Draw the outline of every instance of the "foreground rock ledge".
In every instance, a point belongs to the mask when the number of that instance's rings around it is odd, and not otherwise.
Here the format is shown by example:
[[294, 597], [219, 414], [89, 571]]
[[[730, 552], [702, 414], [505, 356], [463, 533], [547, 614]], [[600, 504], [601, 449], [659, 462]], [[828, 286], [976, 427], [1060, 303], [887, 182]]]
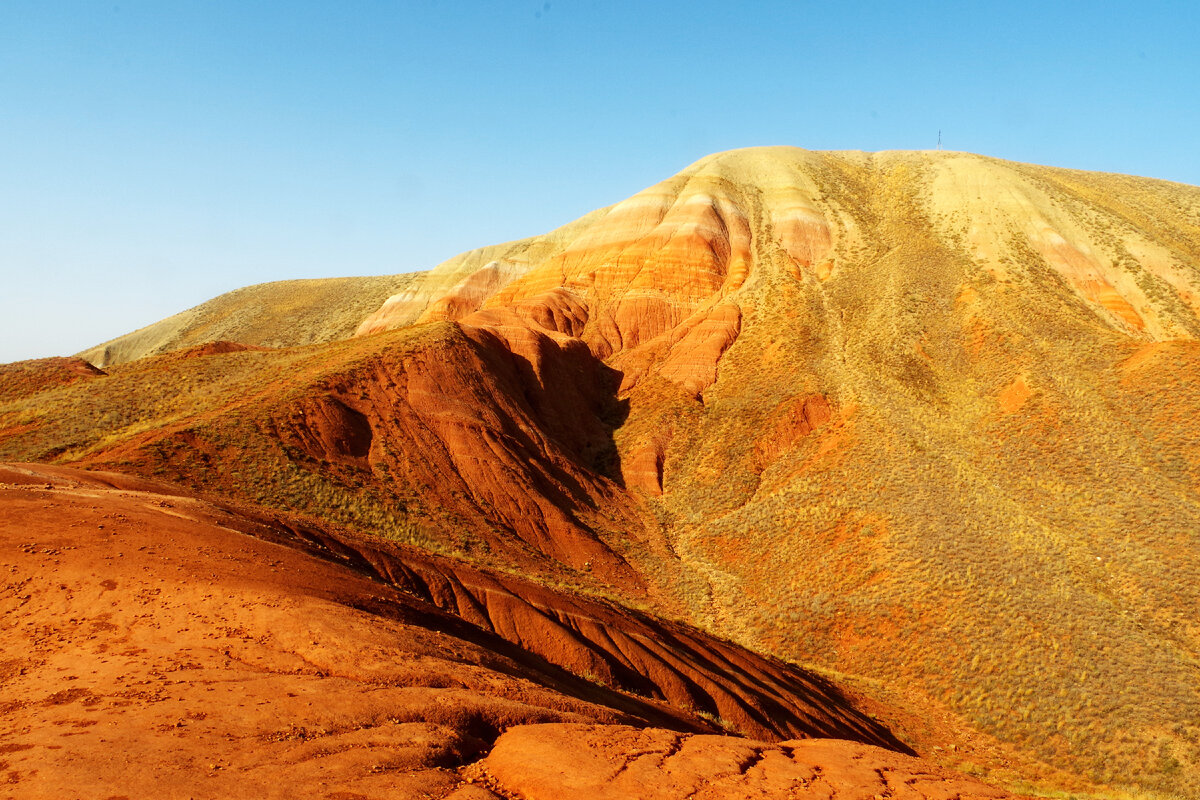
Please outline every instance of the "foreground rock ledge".
[[832, 739], [795, 740], [772, 744], [733, 737], [682, 734], [666, 730], [568, 723], [523, 726], [504, 732], [489, 755], [466, 771], [472, 785], [451, 796], [457, 800], [496, 797], [519, 797], [528, 800], [597, 800], [635, 798], [646, 800], [716, 800], [720, 798], [774, 798], [860, 800], [891, 798], [898, 800], [975, 800], [1016, 797], [1009, 793], [918, 759], [868, 745]]

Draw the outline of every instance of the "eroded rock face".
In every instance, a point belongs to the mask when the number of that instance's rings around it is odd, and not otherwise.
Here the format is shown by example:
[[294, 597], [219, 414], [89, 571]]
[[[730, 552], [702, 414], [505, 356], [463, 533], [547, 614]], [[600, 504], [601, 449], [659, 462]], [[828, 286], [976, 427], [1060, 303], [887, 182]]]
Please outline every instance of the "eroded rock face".
[[[473, 251], [443, 263], [390, 300], [359, 327], [359, 335], [424, 321], [451, 320], [487, 325], [477, 312], [558, 302], [554, 295], [569, 294], [583, 324], [568, 335], [581, 337], [597, 357], [659, 373], [695, 392], [712, 383], [717, 363], [738, 335], [738, 323], [728, 321], [750, 301], [747, 289], [780, 276], [826, 283], [836, 271], [856, 268], [859, 255], [874, 248], [869, 227], [905, 222], [899, 212], [894, 219], [862, 219], [861, 186], [840, 184], [855, 171], [877, 185], [898, 179], [921, 184], [919, 204], [943, 241], [1001, 281], [1020, 280], [1043, 269], [1069, 287], [1100, 323], [1119, 331], [1160, 339], [1200, 334], [1200, 282], [1182, 263], [1177, 238], [1152, 224], [1155, 212], [1147, 208], [1100, 211], [1112, 224], [1098, 224], [1093, 191], [1068, 175], [961, 153], [814, 153], [793, 148], [756, 148], [713, 155], [626, 200], [539, 238]], [[1064, 188], [1073, 195], [1067, 203], [1057, 200]]]
[[760, 465], [768, 464], [793, 447], [804, 438], [827, 423], [831, 417], [831, 408], [827, 398], [820, 395], [796, 397], [779, 404], [770, 414], [766, 430], [756, 445], [756, 456]]
[[633, 797], [651, 800], [774, 798], [805, 800], [896, 797], [911, 800], [998, 800], [1017, 796], [924, 761], [866, 745], [830, 739], [787, 741], [772, 744], [745, 739], [606, 725], [550, 724], [519, 727], [503, 734], [487, 757], [467, 771], [472, 780], [503, 797], [517, 796], [531, 800], [622, 800]]
[[[738, 335], [740, 313], [737, 304], [721, 301], [748, 281], [755, 263], [754, 218], [758, 204], [752, 193], [732, 180], [722, 161], [703, 164], [546, 237], [540, 257], [530, 258], [526, 241], [513, 246], [513, 256], [501, 255], [503, 248], [487, 251], [495, 259], [476, 267], [481, 254], [474, 252], [439, 266], [421, 284], [393, 298], [359, 328], [360, 335], [421, 321], [452, 320], [479, 327], [494, 323], [497, 310], [512, 309], [531, 323], [582, 339], [600, 360], [622, 353], [632, 363], [651, 370], [662, 359], [662, 375], [697, 393], [715, 381], [717, 361]], [[804, 188], [789, 186], [779, 208], [779, 244], [795, 264], [810, 265], [831, 247], [831, 229]], [[560, 309], [564, 302], [570, 306], [571, 325], [563, 326]]]
[[351, 556], [386, 582], [435, 605], [595, 683], [708, 720], [720, 720], [723, 728], [745, 735], [769, 739], [815, 736], [849, 738], [899, 750], [907, 750], [889, 731], [856, 707], [857, 700], [816, 675], [771, 659], [761, 658], [738, 646], [703, 634], [691, 628], [591, 599], [549, 590], [535, 583], [447, 561], [342, 538], [331, 544], [328, 539], [316, 539]]
[[370, 453], [373, 431], [368, 417], [336, 397], [327, 396], [301, 399], [296, 410], [296, 423], [291, 434], [299, 439], [305, 452], [314, 458], [330, 461], [365, 465], [367, 457]]

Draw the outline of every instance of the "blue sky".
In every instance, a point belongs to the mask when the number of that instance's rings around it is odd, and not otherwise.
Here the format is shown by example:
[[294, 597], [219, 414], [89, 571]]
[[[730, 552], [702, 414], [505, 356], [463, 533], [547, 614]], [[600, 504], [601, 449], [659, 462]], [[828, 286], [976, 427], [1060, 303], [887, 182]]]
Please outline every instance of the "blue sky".
[[0, 0], [0, 361], [69, 354], [243, 285], [286, 278], [393, 273], [427, 268], [464, 249], [540, 233], [654, 183], [710, 152], [751, 145], [788, 144], [814, 149], [922, 149], [935, 147], [940, 128], [946, 148], [1035, 163], [1138, 174], [1200, 185], [1200, 3], [609, 2], [605, 0], [347, 2], [75, 2]]

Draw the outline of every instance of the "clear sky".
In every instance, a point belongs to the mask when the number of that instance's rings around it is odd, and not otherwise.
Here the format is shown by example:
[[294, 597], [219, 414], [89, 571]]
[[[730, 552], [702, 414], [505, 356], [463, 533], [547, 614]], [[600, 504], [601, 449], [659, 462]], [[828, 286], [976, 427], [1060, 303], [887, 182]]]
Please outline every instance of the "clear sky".
[[543, 232], [665, 178], [712, 151], [784, 143], [814, 149], [928, 149], [942, 132], [945, 148], [1043, 164], [1137, 174], [1200, 185], [1200, 2], [1176, 2], [664, 2], [611, 0], [342, 2], [0, 0], [0, 361], [70, 354], [243, 285], [286, 278], [395, 273], [426, 268], [465, 249]]

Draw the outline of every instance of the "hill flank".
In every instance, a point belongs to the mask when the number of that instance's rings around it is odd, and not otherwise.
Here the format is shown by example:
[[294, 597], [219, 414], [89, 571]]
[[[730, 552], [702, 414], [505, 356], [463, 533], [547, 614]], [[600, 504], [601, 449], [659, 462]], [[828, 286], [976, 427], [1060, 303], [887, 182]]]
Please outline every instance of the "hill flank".
[[171, 351], [223, 341], [230, 341], [252, 346], [287, 347], [332, 341], [350, 336], [365, 314], [413, 280], [413, 274], [391, 276], [279, 281], [246, 287], [225, 294], [148, 326], [78, 353], [78, 357], [101, 368]]
[[1064, 782], [1046, 763], [1096, 784], [1187, 795], [1200, 790], [1200, 627], [1200, 443], [1192, 431], [1200, 408], [1200, 189], [1153, 180], [1022, 165], [960, 153], [813, 153], [786, 147], [712, 155], [642, 193], [543, 237], [469, 253], [428, 272], [361, 322], [356, 339], [303, 348], [147, 359], [64, 385], [21, 377], [26, 393], [1, 387], [0, 457], [62, 461], [168, 477], [214, 493], [329, 517], [368, 534], [394, 538], [677, 616], [759, 652], [810, 665], [924, 716], [957, 719], [937, 745], [948, 764], [967, 741], [1000, 741], [981, 768]]

